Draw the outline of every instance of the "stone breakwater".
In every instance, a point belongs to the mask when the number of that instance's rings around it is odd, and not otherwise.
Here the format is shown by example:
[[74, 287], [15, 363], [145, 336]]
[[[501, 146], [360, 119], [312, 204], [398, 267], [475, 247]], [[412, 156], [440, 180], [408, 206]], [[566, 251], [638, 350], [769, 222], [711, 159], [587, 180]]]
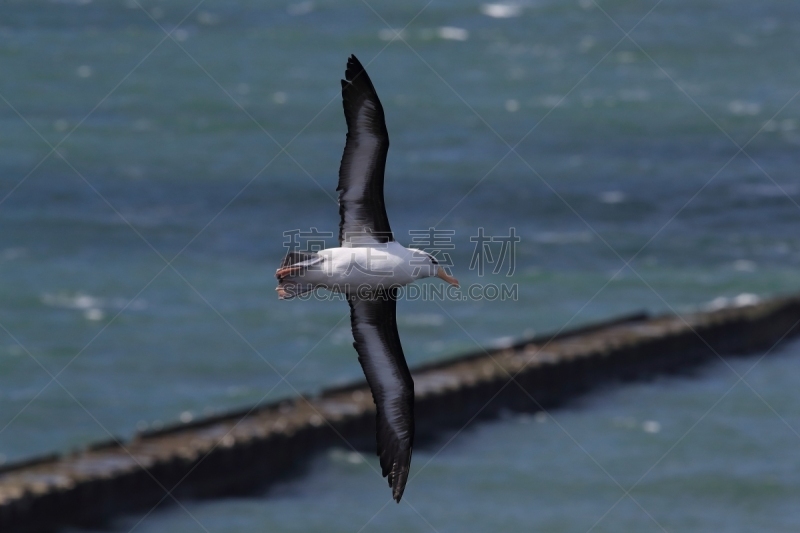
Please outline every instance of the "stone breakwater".
[[[375, 408], [365, 382], [323, 391], [315, 397], [301, 397], [141, 433], [128, 442], [108, 441], [68, 454], [41, 457], [0, 467], [0, 532], [51, 532], [67, 525], [100, 524], [119, 514], [145, 512], [161, 502], [168, 503], [173, 499], [227, 495], [261, 489], [294, 471], [316, 453], [330, 446], [354, 447], [374, 452]], [[535, 411], [552, 407], [604, 384], [646, 378], [659, 374], [682, 371], [710, 360], [741, 354], [763, 354], [800, 331], [800, 296], [692, 313], [681, 317], [633, 315], [556, 335], [536, 337], [505, 347], [476, 352], [414, 369], [418, 439], [429, 438], [448, 428], [458, 428], [477, 418], [492, 417], [502, 410]]]

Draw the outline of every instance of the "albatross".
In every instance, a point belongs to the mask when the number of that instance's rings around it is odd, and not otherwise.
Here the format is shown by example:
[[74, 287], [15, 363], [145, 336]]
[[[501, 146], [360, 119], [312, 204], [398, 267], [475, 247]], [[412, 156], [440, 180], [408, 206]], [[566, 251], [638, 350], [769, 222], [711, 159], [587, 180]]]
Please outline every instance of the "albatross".
[[389, 144], [382, 105], [368, 75], [356, 57], [350, 55], [344, 78], [341, 82], [344, 113], [347, 125], [346, 143], [339, 170], [338, 195], [340, 217], [339, 247], [313, 252], [289, 251], [276, 273], [278, 298], [289, 299], [320, 288], [344, 294], [350, 307], [354, 347], [372, 393], [377, 413], [377, 449], [383, 476], [387, 478], [394, 499], [399, 503], [408, 479], [414, 436], [414, 383], [405, 359], [396, 324], [396, 305], [399, 288], [418, 279], [435, 276], [458, 288], [458, 281], [442, 268], [433, 255], [420, 250], [404, 247], [394, 240], [384, 204], [384, 173]]

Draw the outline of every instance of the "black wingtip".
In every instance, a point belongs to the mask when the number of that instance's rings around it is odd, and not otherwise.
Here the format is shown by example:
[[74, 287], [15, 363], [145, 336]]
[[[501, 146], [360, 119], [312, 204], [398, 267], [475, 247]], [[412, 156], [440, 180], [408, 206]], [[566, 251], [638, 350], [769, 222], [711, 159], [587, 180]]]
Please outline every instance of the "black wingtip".
[[391, 487], [394, 500], [399, 503], [403, 495], [407, 483], [409, 471], [407, 462], [404, 466], [402, 466], [395, 464], [394, 468], [388, 476], [389, 487]]
[[347, 65], [345, 73], [345, 77], [347, 81], [352, 81], [358, 76], [364, 72], [364, 68], [363, 66], [353, 53], [351, 54], [347, 61]]
[[405, 487], [405, 482], [401, 483], [403, 484], [399, 484], [393, 488], [393, 499], [399, 504], [403, 495]]

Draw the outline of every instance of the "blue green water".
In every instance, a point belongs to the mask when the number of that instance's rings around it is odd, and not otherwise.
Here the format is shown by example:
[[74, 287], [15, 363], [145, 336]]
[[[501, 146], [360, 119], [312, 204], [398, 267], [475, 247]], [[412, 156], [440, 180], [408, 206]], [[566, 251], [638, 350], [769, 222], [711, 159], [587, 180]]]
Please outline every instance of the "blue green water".
[[[337, 86], [350, 52], [359, 55], [383, 100], [391, 139], [386, 185], [387, 209], [399, 241], [410, 242], [409, 229], [452, 229], [454, 272], [463, 283], [512, 283], [518, 286], [517, 301], [400, 302], [399, 319], [406, 356], [413, 365], [536, 331], [556, 330], [630, 311], [678, 312], [747, 293], [761, 297], [800, 291], [800, 189], [796, 174], [800, 137], [800, 72], [795, 68], [800, 39], [800, 5], [781, 1], [529, 2], [502, 5], [473, 2], [235, 2], [77, 1], [0, 1], [0, 397], [0, 461], [72, 447], [191, 416], [253, 404], [360, 378], [343, 302], [277, 302], [273, 272], [283, 254], [284, 230], [337, 230], [338, 216], [333, 196], [345, 133]], [[409, 530], [466, 531], [504, 530], [587, 531], [623, 493], [594, 459], [627, 489], [680, 438], [737, 379], [721, 361], [694, 379], [673, 379], [593, 396], [571, 409], [552, 413], [558, 423], [512, 418], [468, 428], [440, 453], [436, 444], [415, 453], [416, 478], [405, 495], [410, 505], [386, 506], [365, 529]], [[624, 499], [594, 531], [683, 529], [698, 531], [796, 531], [800, 516], [790, 498], [800, 487], [796, 464], [798, 404], [793, 379], [795, 345], [760, 363], [746, 379], [767, 403], [741, 382], [631, 493], [655, 519]], [[318, 460], [306, 476], [277, 488], [266, 497], [186, 504], [207, 531], [357, 531], [389, 500], [384, 481], [344, 447]], [[480, 275], [469, 267], [479, 226], [489, 235], [518, 234], [514, 275]], [[203, 531], [183, 509], [150, 514], [135, 530]], [[402, 41], [391, 42], [391, 31], [406, 26]], [[733, 363], [742, 373], [758, 359]]]

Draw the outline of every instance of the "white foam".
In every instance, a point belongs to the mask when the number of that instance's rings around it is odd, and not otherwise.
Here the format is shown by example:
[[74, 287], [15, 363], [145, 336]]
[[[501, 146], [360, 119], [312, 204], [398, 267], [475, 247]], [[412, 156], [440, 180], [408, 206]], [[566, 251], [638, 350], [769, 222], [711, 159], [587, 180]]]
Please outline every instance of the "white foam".
[[600, 194], [599, 198], [602, 203], [611, 204], [616, 204], [621, 203], [625, 200], [626, 196], [622, 191], [606, 191]]
[[107, 311], [111, 309], [116, 310], [141, 310], [147, 307], [147, 303], [144, 300], [138, 299], [132, 302], [125, 298], [120, 297], [110, 298], [103, 298], [92, 296], [88, 294], [80, 292], [73, 294], [63, 292], [59, 293], [46, 293], [40, 296], [42, 303], [50, 307], [82, 311], [85, 318], [91, 321], [99, 321], [104, 319], [107, 315]]
[[181, 28], [178, 28], [172, 32], [172, 35], [176, 41], [181, 42], [183, 42], [187, 40], [189, 36], [189, 32], [185, 29]]
[[753, 272], [757, 269], [757, 265], [754, 261], [743, 259], [738, 260], [734, 261], [733, 266], [735, 270], [742, 272]]
[[207, 25], [213, 25], [218, 24], [220, 19], [218, 15], [207, 11], [200, 11], [197, 15], [197, 19], [200, 24]]
[[494, 348], [507, 348], [513, 346], [517, 339], [516, 337], [510, 336], [504, 336], [493, 339], [489, 341], [488, 345]]
[[402, 29], [396, 29], [384, 28], [378, 31], [378, 35], [379, 39], [385, 41], [390, 41], [394, 39], [404, 39], [407, 33]]
[[100, 298], [96, 298], [86, 294], [78, 293], [71, 296], [63, 293], [55, 294], [46, 293], [41, 298], [44, 304], [55, 307], [83, 310], [100, 307], [103, 303]]
[[717, 297], [703, 307], [708, 310], [712, 310], [710, 311], [721, 309], [730, 306], [730, 300], [725, 297]]
[[757, 115], [761, 110], [761, 104], [757, 102], [750, 102], [739, 100], [735, 100], [728, 103], [728, 108], [731, 113], [738, 116], [748, 115], [750, 116]]
[[105, 317], [105, 313], [100, 309], [92, 308], [85, 311], [84, 315], [86, 319], [93, 321], [100, 321]]
[[297, 16], [307, 14], [314, 10], [314, 3], [311, 1], [304, 1], [288, 5], [286, 9], [288, 14], [293, 16]]
[[330, 451], [328, 455], [331, 460], [338, 462], [344, 462], [356, 465], [364, 462], [364, 458], [360, 453], [353, 451], [349, 451], [338, 448], [334, 448], [334, 449]]
[[597, 43], [596, 39], [592, 35], [587, 35], [582, 38], [578, 46], [580, 51], [584, 53], [592, 49]]
[[647, 433], [655, 434], [660, 432], [661, 428], [661, 424], [657, 421], [649, 420], [642, 423], [642, 429]]
[[17, 247], [12, 248], [8, 248], [4, 250], [0, 251], [0, 262], [9, 261], [21, 258], [25, 256], [27, 252], [26, 248]]
[[437, 35], [442, 39], [448, 40], [465, 41], [469, 38], [469, 34], [468, 30], [461, 28], [449, 26], [444, 26], [437, 29]]
[[733, 300], [734, 305], [741, 307], [745, 306], [754, 305], [758, 303], [761, 299], [757, 295], [750, 293], [742, 293], [735, 297]]
[[545, 95], [537, 99], [537, 103], [542, 106], [551, 109], [562, 106], [565, 106], [567, 102], [566, 98], [562, 95], [552, 94], [554, 95]]
[[482, 4], [480, 8], [481, 13], [492, 18], [512, 18], [521, 15], [522, 11], [522, 5], [503, 3], [488, 3], [486, 4]]
[[637, 62], [637, 56], [634, 52], [630, 51], [621, 51], [616, 53], [616, 58], [619, 63], [627, 64]]

